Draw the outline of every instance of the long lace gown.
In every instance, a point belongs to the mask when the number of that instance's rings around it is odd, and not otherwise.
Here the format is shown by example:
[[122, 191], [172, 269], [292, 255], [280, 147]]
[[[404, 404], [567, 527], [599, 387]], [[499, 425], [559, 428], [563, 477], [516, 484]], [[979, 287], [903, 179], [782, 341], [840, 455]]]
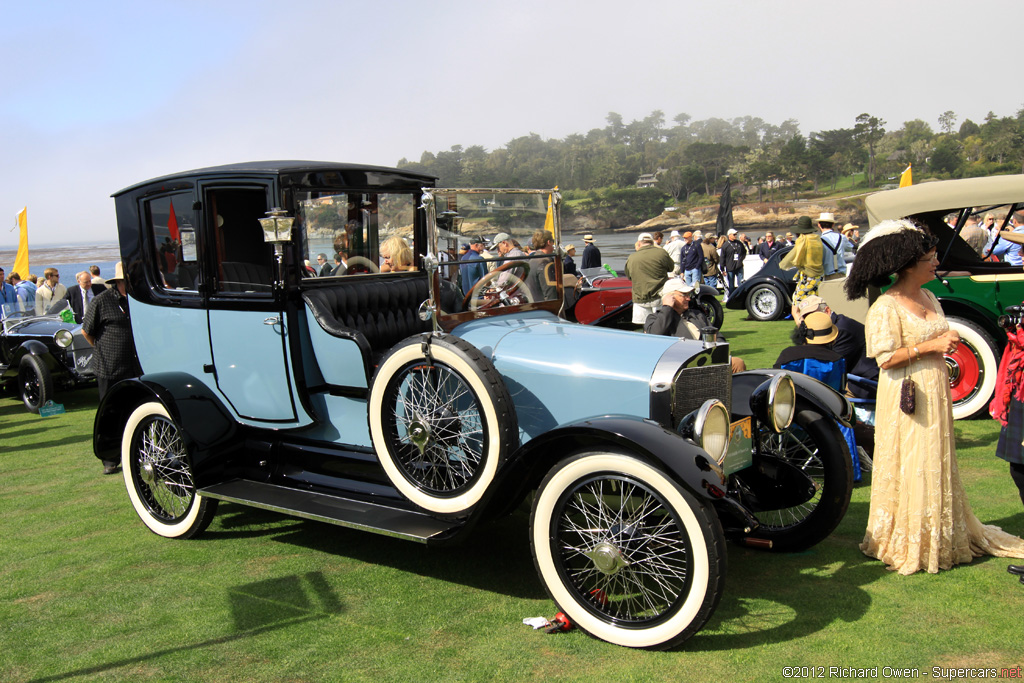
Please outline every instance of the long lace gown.
[[[957, 468], [948, 372], [942, 355], [930, 354], [903, 367], [880, 371], [877, 395], [875, 448], [869, 518], [865, 537], [860, 547], [865, 554], [883, 561], [887, 568], [906, 575], [923, 569], [933, 574], [985, 554], [1003, 557], [1024, 558], [1024, 541], [994, 526], [982, 524], [971, 511]], [[949, 330], [948, 325], [935, 296], [927, 292], [933, 310], [939, 311], [937, 319], [925, 320], [906, 310], [890, 295], [882, 295], [872, 306], [867, 316], [866, 354], [882, 365], [901, 347], [912, 348]], [[916, 411], [908, 416], [899, 409], [901, 384], [905, 377], [911, 377], [916, 385]]]

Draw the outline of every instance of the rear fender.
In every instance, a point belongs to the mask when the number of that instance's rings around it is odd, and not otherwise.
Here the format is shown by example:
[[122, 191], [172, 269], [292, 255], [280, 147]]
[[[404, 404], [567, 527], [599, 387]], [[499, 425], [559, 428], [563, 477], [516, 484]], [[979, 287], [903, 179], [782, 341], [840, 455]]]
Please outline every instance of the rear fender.
[[733, 375], [732, 390], [732, 412], [734, 417], [754, 416], [750, 404], [750, 398], [755, 389], [761, 384], [786, 371], [792, 377], [797, 396], [810, 402], [824, 413], [832, 416], [844, 426], [851, 427], [852, 412], [852, 404], [843, 396], [826, 384], [801, 373], [790, 372], [779, 369], [767, 368], [742, 372]]
[[239, 433], [240, 427], [220, 401], [204, 383], [185, 373], [158, 373], [116, 383], [106, 394], [97, 411], [94, 423], [94, 452], [101, 460], [120, 460], [123, 430], [132, 412], [141, 404], [151, 401], [161, 402], [180, 429], [185, 446], [192, 457], [197, 486], [201, 487], [221, 480], [228, 464], [243, 451], [244, 440]]

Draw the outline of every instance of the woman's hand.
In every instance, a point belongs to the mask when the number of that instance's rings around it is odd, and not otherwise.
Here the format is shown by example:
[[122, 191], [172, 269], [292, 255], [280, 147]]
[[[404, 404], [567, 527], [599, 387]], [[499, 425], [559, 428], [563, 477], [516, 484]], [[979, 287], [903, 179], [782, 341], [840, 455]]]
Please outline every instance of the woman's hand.
[[959, 344], [960, 340], [959, 334], [954, 330], [950, 330], [927, 343], [930, 345], [929, 351], [933, 351], [942, 354], [950, 354], [955, 352]]

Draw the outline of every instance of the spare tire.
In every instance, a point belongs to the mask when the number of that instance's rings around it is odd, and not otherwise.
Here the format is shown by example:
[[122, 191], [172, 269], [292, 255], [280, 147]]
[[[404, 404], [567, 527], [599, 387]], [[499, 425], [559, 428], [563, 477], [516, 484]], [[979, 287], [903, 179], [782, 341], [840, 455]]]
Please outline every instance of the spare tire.
[[382, 467], [397, 490], [418, 506], [437, 515], [459, 517], [467, 515], [482, 498], [505, 459], [518, 446], [518, 428], [512, 400], [500, 375], [486, 356], [466, 341], [451, 336], [424, 334], [409, 338], [395, 346], [379, 365], [370, 385], [368, 415], [371, 438]]

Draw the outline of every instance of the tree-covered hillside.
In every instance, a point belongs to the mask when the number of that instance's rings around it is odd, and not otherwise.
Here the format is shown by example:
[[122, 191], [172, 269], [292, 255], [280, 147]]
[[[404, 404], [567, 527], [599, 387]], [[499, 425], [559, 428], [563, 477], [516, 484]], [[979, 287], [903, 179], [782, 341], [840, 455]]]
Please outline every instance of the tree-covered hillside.
[[[559, 185], [567, 197], [598, 203], [699, 203], [721, 190], [723, 175], [730, 174], [734, 186], [748, 193], [751, 201], [775, 200], [810, 193], [818, 195], [853, 186], [873, 188], [891, 181], [912, 163], [915, 182], [928, 177], [949, 178], [1024, 172], [1024, 107], [1013, 116], [1000, 117], [990, 112], [981, 123], [959, 119], [951, 110], [937, 117], [938, 131], [921, 118], [905, 122], [898, 128], [867, 112], [856, 117], [850, 127], [801, 135], [795, 118], [775, 125], [756, 117], [692, 121], [688, 114], [679, 114], [668, 125], [661, 110], [626, 124], [618, 113], [608, 113], [606, 127], [547, 141], [535, 134], [515, 138], [502, 147], [489, 151], [481, 146], [454, 145], [448, 151], [424, 152], [417, 163], [402, 159], [397, 166], [437, 175], [442, 186], [547, 187]], [[632, 192], [644, 175], [653, 190]], [[619, 187], [617, 200], [611, 195]]]

